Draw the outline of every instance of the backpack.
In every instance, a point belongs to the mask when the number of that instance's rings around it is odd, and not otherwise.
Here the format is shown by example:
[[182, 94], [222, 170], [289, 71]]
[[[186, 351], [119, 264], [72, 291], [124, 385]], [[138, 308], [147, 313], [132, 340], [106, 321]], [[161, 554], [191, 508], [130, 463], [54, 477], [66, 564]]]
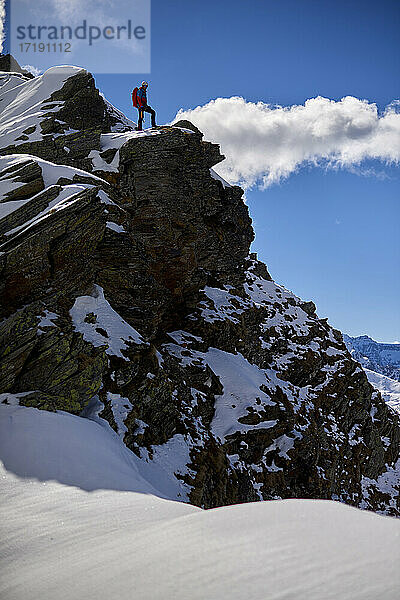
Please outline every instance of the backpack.
[[135, 87], [132, 92], [132, 103], [134, 107], [138, 107], [138, 99], [137, 97], [138, 87]]

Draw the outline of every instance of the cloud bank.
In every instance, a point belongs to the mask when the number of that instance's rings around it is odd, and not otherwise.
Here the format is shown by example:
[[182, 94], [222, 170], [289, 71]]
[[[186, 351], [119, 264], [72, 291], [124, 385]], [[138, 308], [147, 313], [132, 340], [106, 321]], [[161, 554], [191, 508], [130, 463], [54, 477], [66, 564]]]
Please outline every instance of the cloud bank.
[[387, 164], [400, 163], [400, 103], [397, 99], [379, 114], [376, 104], [350, 96], [334, 101], [320, 96], [306, 101], [304, 105], [280, 106], [248, 102], [243, 97], [218, 98], [194, 109], [178, 112], [174, 120], [187, 119], [194, 123], [205, 135], [207, 140], [218, 142], [227, 158], [216, 170], [231, 183], [238, 183], [248, 188], [255, 184], [265, 187], [283, 180], [303, 166], [316, 165], [331, 168], [345, 167], [353, 169], [368, 159], [377, 159]]

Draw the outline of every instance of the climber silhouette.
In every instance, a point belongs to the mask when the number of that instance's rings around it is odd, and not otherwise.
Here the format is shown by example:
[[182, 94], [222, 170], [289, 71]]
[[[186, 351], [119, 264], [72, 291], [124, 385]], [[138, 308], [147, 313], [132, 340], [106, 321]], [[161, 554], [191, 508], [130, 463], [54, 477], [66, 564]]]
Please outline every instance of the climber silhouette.
[[147, 103], [147, 92], [148, 82], [143, 81], [140, 87], [136, 87], [132, 92], [132, 102], [134, 107], [138, 108], [138, 123], [136, 129], [141, 132], [143, 122], [144, 112], [150, 113], [151, 117], [151, 125], [154, 129], [156, 126], [155, 117], [156, 113]]

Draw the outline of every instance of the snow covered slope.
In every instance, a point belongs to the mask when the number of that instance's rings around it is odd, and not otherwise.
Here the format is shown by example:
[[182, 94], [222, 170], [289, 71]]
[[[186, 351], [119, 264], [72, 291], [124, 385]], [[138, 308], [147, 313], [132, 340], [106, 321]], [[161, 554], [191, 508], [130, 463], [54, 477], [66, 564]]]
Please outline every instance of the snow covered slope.
[[378, 390], [379, 390], [382, 396], [388, 405], [395, 410], [400, 413], [400, 382], [381, 374], [366, 368], [365, 369], [366, 374], [370, 383]]
[[183, 503], [165, 500], [156, 488], [160, 479], [129, 451], [107, 424], [64, 413], [50, 413], [31, 408], [0, 404], [0, 474], [1, 480], [0, 597], [5, 600], [80, 600], [139, 599], [144, 600], [200, 599], [237, 600], [281, 600], [285, 598], [300, 600], [397, 600], [400, 583], [398, 564], [400, 537], [400, 522], [329, 501], [290, 500], [232, 506], [205, 511]]
[[[29, 138], [29, 142], [41, 140], [43, 136], [40, 126], [41, 121], [51, 113], [58, 112], [62, 105], [62, 101], [50, 102], [51, 95], [60, 90], [69, 78], [80, 73], [85, 73], [83, 68], [62, 66], [49, 68], [42, 76], [23, 81], [18, 75], [1, 73], [0, 78], [0, 133], [2, 140], [2, 146], [17, 145]], [[26, 134], [27, 129], [33, 130]]]

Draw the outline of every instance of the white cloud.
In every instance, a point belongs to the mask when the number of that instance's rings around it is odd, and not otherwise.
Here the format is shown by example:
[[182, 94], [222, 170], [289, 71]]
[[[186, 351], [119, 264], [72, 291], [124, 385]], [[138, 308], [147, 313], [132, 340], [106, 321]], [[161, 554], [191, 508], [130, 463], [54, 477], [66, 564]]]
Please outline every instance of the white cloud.
[[25, 4], [30, 13], [35, 16], [42, 17], [47, 12], [56, 15], [55, 22], [63, 21], [65, 25], [69, 24], [73, 25], [78, 24], [85, 18], [89, 18], [95, 21], [101, 22], [108, 18], [115, 13], [116, 5], [116, 0], [86, 0], [86, 3], [81, 0], [36, 0], [32, 6], [32, 0], [19, 0], [20, 4]]
[[[80, 26], [85, 19], [89, 25], [100, 27], [108, 25], [116, 29], [118, 25], [125, 25], [129, 17], [134, 24], [142, 23], [150, 6], [149, 0], [142, 0], [136, 3], [131, 0], [85, 0], [85, 3], [81, 0], [35, 0], [34, 4], [32, 0], [18, 0], [19, 4], [26, 5], [26, 9], [38, 22], [49, 15], [54, 15], [51, 25], [65, 25], [73, 27]], [[106, 42], [109, 47], [120, 48], [133, 54], [143, 53], [143, 49], [139, 41], [134, 37], [128, 40], [123, 37], [119, 40], [110, 40]]]
[[22, 65], [22, 68], [35, 76], [35, 77], [40, 75], [42, 72], [41, 70], [34, 66], [28, 64], [26, 65]]
[[3, 51], [4, 37], [5, 11], [5, 0], [0, 0], [0, 52], [2, 52]]
[[219, 174], [232, 183], [240, 183], [246, 188], [258, 183], [266, 187], [288, 177], [302, 166], [309, 164], [336, 168], [340, 167], [353, 168], [366, 159], [378, 159], [386, 163], [398, 163], [400, 159], [400, 101], [393, 101], [380, 115], [375, 104], [349, 96], [334, 101], [320, 96], [306, 101], [304, 105], [295, 105], [286, 107], [269, 105], [262, 102], [247, 102], [243, 97], [220, 98], [191, 110], [180, 110], [174, 120], [187, 119], [194, 123], [204, 133], [207, 140], [219, 143], [227, 159], [217, 167]]

